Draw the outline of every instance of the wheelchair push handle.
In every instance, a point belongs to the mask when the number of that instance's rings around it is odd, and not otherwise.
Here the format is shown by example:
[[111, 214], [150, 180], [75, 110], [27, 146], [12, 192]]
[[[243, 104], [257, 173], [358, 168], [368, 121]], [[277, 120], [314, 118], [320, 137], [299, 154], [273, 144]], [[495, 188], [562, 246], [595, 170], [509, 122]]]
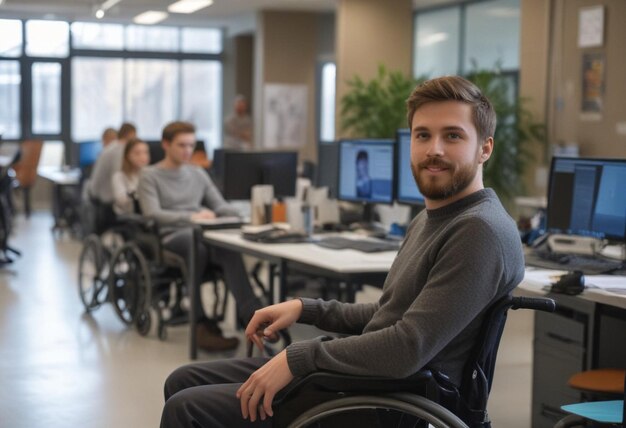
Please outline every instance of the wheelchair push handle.
[[538, 310], [548, 312], [554, 312], [556, 308], [556, 303], [554, 299], [542, 297], [541, 298], [519, 297], [514, 297], [512, 304], [512, 309], [525, 309]]

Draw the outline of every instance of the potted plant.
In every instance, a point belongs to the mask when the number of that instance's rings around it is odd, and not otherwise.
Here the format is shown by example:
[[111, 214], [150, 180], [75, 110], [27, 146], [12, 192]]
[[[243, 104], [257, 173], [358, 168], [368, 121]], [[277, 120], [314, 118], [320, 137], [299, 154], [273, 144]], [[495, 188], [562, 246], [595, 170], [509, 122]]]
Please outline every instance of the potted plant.
[[[515, 82], [500, 72], [498, 64], [493, 70], [475, 70], [467, 78], [476, 84], [491, 101], [497, 114], [498, 122], [494, 137], [496, 148], [491, 158], [487, 163], [484, 170], [485, 185], [494, 189], [505, 204], [509, 204], [515, 196], [523, 193], [523, 175], [533, 158], [530, 148], [531, 141], [537, 141], [545, 145], [545, 125], [537, 121], [525, 106], [527, 101], [516, 96]], [[398, 71], [388, 71], [385, 66], [381, 65], [375, 78], [366, 82], [357, 75], [347, 82], [349, 90], [341, 101], [341, 124], [343, 129], [352, 135], [370, 138], [393, 138], [397, 129], [407, 127], [405, 102], [411, 92], [425, 78], [413, 79]]]

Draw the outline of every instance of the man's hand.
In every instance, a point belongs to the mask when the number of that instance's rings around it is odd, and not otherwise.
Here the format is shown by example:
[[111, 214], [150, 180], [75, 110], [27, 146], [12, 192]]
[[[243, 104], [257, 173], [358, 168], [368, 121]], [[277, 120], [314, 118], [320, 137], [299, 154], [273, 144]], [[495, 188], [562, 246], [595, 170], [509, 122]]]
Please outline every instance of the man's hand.
[[197, 220], [208, 220], [216, 218], [216, 217], [215, 213], [211, 210], [207, 209], [203, 209], [197, 212], [196, 212], [191, 215], [191, 219], [192, 221]]
[[299, 318], [303, 309], [303, 305], [300, 299], [295, 299], [278, 304], [266, 307], [255, 312], [248, 325], [245, 331], [245, 336], [256, 345], [263, 352], [263, 338], [272, 340], [276, 338], [276, 334], [281, 330], [287, 328], [296, 322]]
[[265, 420], [267, 416], [273, 416], [272, 402], [275, 395], [290, 382], [294, 378], [288, 366], [286, 350], [283, 350], [277, 355], [256, 371], [247, 379], [237, 391], [236, 395], [240, 402], [243, 419], [250, 418], [251, 423], [255, 421], [257, 417], [257, 409], [261, 420]]

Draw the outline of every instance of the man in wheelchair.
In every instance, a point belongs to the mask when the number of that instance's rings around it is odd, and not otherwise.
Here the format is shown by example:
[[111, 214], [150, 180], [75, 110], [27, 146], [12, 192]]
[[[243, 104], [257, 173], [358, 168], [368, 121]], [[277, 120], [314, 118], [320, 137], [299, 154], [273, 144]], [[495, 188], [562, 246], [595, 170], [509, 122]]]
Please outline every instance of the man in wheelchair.
[[[238, 211], [226, 202], [211, 180], [207, 172], [189, 163], [196, 144], [195, 128], [192, 124], [185, 122], [173, 122], [165, 126], [162, 132], [162, 144], [166, 157], [155, 165], [144, 168], [140, 176], [137, 194], [143, 215], [154, 219], [160, 224], [161, 240], [165, 249], [179, 255], [186, 261], [191, 257], [190, 248], [194, 233], [189, 224], [197, 219], [210, 219], [220, 216], [238, 216]], [[223, 271], [226, 285], [235, 298], [239, 314], [244, 323], [248, 322], [255, 310], [263, 306], [252, 290], [240, 253], [224, 250], [214, 251], [201, 241], [196, 249], [197, 255], [196, 277], [195, 312], [199, 316], [196, 332], [197, 346], [208, 351], [218, 351], [232, 349], [238, 347], [238, 338], [224, 338], [220, 329], [215, 321], [206, 317], [201, 301], [200, 284], [210, 269], [215, 268], [216, 262]]]
[[321, 371], [352, 375], [404, 379], [426, 367], [445, 374], [452, 384], [459, 386], [465, 364], [469, 359], [487, 310], [492, 304], [510, 293], [524, 278], [524, 261], [520, 239], [515, 224], [500, 203], [494, 191], [483, 187], [483, 166], [493, 153], [496, 116], [490, 101], [470, 82], [460, 77], [451, 76], [430, 80], [417, 87], [407, 101], [408, 121], [412, 135], [410, 162], [415, 180], [425, 198], [426, 208], [414, 218], [385, 282], [379, 302], [363, 304], [309, 299], [296, 299], [258, 310], [247, 326], [246, 337], [257, 345], [296, 322], [312, 324], [324, 330], [348, 336], [332, 340], [314, 339], [292, 344], [273, 358], [227, 360], [194, 364], [179, 368], [169, 376], [165, 384], [165, 403], [161, 427], [216, 427], [271, 426], [275, 409], [271, 406], [275, 395], [297, 378]]

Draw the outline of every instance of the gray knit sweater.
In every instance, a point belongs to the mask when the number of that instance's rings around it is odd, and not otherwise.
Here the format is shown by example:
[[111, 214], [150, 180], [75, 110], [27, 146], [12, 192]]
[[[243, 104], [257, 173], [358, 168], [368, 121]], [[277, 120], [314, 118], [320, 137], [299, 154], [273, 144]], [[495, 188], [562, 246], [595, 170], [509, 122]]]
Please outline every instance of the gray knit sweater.
[[138, 196], [143, 215], [155, 218], [161, 224], [170, 224], [189, 221], [192, 214], [204, 208], [208, 208], [215, 212], [217, 216], [236, 216], [240, 213], [225, 201], [219, 191], [212, 182], [207, 172], [198, 167], [191, 165], [184, 165], [176, 169], [164, 169], [157, 164], [143, 169], [139, 179]]
[[491, 189], [484, 189], [442, 208], [422, 211], [411, 223], [405, 240], [387, 276], [380, 301], [369, 304], [352, 304], [303, 298], [304, 307], [299, 322], [315, 325], [323, 330], [353, 335], [344, 338], [326, 341], [316, 339], [292, 344], [287, 349], [288, 364], [294, 376], [302, 376], [319, 369], [349, 374], [401, 378], [415, 373], [426, 365], [444, 372], [458, 385], [463, 367], [476, 338], [486, 308], [496, 300], [507, 294], [523, 280], [524, 262], [519, 235], [514, 224]]

